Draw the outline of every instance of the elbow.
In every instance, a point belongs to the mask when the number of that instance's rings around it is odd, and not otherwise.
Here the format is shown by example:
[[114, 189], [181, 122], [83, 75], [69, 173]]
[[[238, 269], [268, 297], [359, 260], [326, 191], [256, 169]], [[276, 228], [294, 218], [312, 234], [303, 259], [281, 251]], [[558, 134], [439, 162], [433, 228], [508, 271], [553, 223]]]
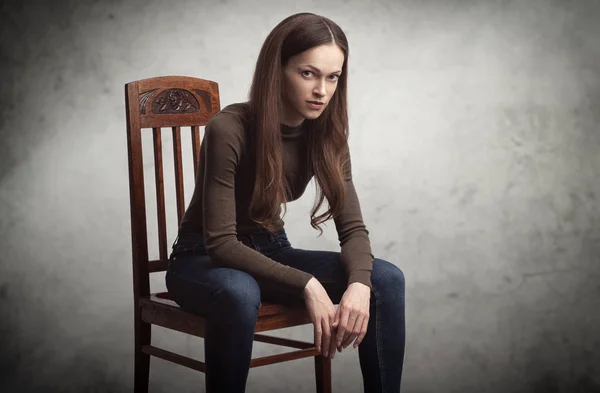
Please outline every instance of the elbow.
[[222, 262], [225, 258], [224, 253], [225, 248], [220, 246], [223, 244], [209, 241], [205, 241], [205, 249], [207, 254], [213, 263], [218, 264], [216, 265], [224, 266]]
[[208, 237], [205, 241], [205, 249], [211, 261], [216, 265], [220, 267], [232, 267], [233, 256], [238, 242], [236, 237], [234, 235], [233, 239], [220, 237], [216, 238], [212, 238]]

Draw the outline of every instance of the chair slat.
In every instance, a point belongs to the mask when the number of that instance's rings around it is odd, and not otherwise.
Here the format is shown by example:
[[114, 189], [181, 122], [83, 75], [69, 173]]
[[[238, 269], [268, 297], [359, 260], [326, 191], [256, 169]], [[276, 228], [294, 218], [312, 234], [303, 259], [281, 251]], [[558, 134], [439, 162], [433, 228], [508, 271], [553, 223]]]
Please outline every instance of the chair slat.
[[176, 196], [178, 220], [178, 227], [181, 222], [185, 211], [183, 177], [182, 151], [181, 144], [181, 131], [180, 127], [172, 127], [173, 139], [173, 152], [175, 163], [174, 167], [175, 173]]
[[199, 126], [191, 126], [192, 149], [193, 155], [194, 173], [194, 177], [196, 180], [197, 175], [200, 157], [200, 143], [201, 139]]
[[313, 348], [304, 349], [295, 351], [278, 354], [262, 357], [251, 359], [250, 368], [253, 368], [273, 364], [294, 360], [300, 359], [308, 357], [315, 357], [321, 354], [313, 347]]
[[164, 187], [163, 165], [162, 154], [162, 147], [161, 128], [153, 128], [153, 140], [154, 156], [155, 178], [157, 210], [158, 232], [159, 255], [161, 259], [167, 259], [167, 245], [166, 222]]
[[291, 347], [301, 349], [315, 348], [315, 344], [313, 343], [294, 340], [278, 337], [271, 336], [260, 334], [254, 334], [254, 341], [258, 341], [260, 342], [283, 346]]
[[166, 256], [165, 258], [157, 260], [150, 260], [148, 263], [148, 267], [149, 273], [165, 271], [167, 270], [169, 260], [168, 260]]
[[142, 347], [142, 351], [147, 354], [181, 365], [201, 372], [205, 372], [205, 363], [192, 359], [188, 357], [164, 350], [160, 348], [150, 345], [146, 345]]

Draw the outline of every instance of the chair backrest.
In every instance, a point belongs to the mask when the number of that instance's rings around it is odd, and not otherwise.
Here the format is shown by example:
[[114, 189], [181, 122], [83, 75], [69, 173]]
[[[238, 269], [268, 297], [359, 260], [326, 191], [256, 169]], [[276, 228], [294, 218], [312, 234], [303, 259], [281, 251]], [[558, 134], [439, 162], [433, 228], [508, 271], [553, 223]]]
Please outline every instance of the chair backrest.
[[[190, 127], [191, 135], [194, 173], [196, 177], [200, 155], [200, 127], [205, 126], [209, 119], [220, 110], [220, 100], [217, 82], [197, 78], [178, 76], [165, 76], [130, 82], [125, 85], [130, 196], [132, 247], [134, 294], [137, 303], [140, 296], [148, 296], [150, 292], [149, 273], [164, 271], [168, 263], [167, 239], [161, 128], [168, 127], [172, 129], [173, 152], [177, 209], [177, 226], [181, 223], [185, 208], [181, 138], [182, 127]], [[142, 145], [142, 129], [152, 130], [153, 142], [157, 216], [159, 259], [149, 260], [145, 194]]]

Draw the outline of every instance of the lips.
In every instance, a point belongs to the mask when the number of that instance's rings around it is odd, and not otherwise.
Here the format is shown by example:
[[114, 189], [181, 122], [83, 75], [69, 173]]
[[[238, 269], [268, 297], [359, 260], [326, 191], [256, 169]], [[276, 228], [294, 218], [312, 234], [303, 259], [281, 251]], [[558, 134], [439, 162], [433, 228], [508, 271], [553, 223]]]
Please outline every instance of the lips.
[[308, 104], [310, 108], [315, 109], [321, 109], [324, 105], [324, 103], [323, 102], [313, 101], [307, 101]]

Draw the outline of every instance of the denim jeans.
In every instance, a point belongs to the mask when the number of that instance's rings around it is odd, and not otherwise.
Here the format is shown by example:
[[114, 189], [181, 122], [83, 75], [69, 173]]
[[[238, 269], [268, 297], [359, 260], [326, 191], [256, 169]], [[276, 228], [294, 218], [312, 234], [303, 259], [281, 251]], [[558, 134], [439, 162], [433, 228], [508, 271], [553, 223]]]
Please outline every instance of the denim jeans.
[[[204, 316], [207, 320], [205, 335], [206, 392], [210, 393], [223, 392], [244, 392], [250, 365], [255, 327], [261, 300], [304, 307], [304, 299], [300, 296], [293, 296], [274, 289], [266, 283], [240, 270], [215, 266], [211, 261], [204, 247], [202, 234], [186, 234], [179, 236], [174, 245], [166, 275], [166, 284], [171, 297], [184, 310]], [[369, 393], [384, 392], [388, 393], [399, 392], [404, 359], [405, 341], [405, 285], [403, 272], [392, 263], [375, 257], [371, 279], [372, 286], [368, 326], [366, 334], [358, 349], [359, 362], [363, 378], [364, 391]], [[284, 229], [274, 233], [266, 231], [245, 235], [238, 235], [238, 239], [245, 245], [276, 261], [312, 274], [323, 286], [334, 304], [338, 305], [347, 287], [347, 277], [338, 252], [296, 249], [291, 246]], [[346, 350], [352, 349], [351, 344]]]

